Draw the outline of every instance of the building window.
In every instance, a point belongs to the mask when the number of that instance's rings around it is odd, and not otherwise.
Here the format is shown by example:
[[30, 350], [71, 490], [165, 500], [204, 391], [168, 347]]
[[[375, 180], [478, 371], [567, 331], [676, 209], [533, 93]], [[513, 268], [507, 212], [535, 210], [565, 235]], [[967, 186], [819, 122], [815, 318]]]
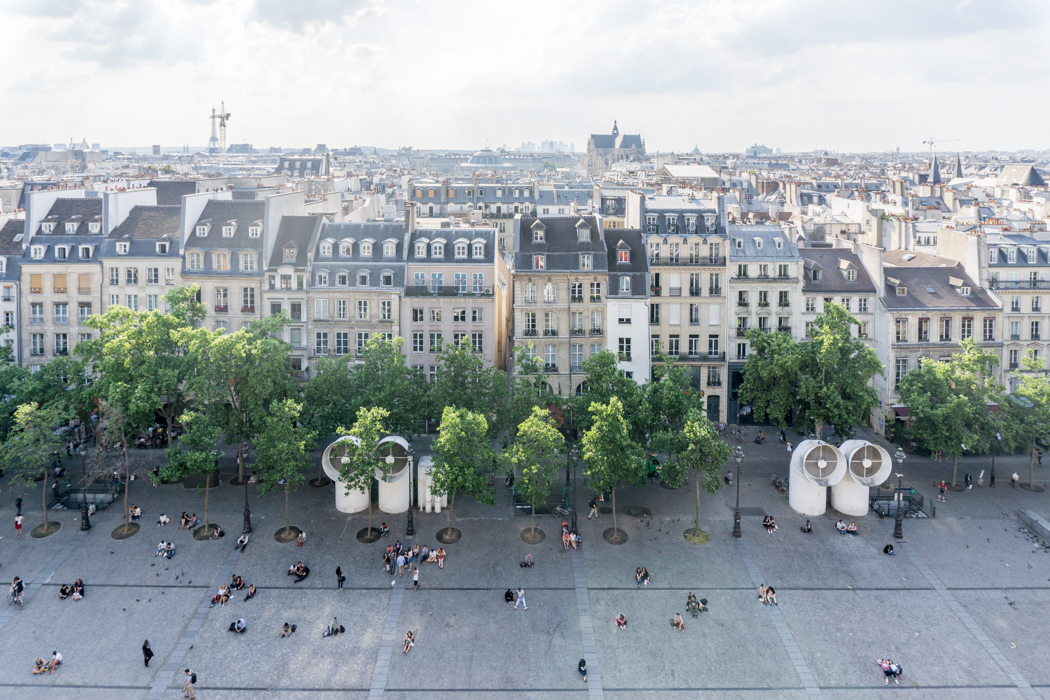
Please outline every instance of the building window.
[[132, 295], [128, 294], [130, 295], [126, 295], [126, 307], [136, 312], [139, 308], [139, 299], [138, 295]]
[[557, 361], [556, 346], [552, 344], [546, 344], [544, 350], [544, 357], [545, 371], [552, 372], [557, 372]]
[[908, 371], [909, 362], [907, 358], [897, 358], [895, 365], [895, 390], [899, 392], [899, 386], [901, 381]]
[[322, 242], [320, 245], [320, 256], [331, 256], [332, 254], [333, 247], [331, 242]]
[[431, 244], [431, 257], [436, 258], [444, 258], [444, 243], [436, 242]]
[[551, 282], [545, 282], [543, 289], [543, 297], [545, 303], [556, 303], [557, 299], [555, 283]]
[[439, 292], [443, 286], [443, 273], [431, 273], [431, 291], [435, 293]]
[[919, 319], [918, 324], [918, 342], [929, 342], [930, 336], [930, 319]]
[[542, 270], [546, 269], [545, 263], [546, 259], [546, 255], [533, 255], [533, 270]]
[[896, 319], [895, 323], [896, 331], [896, 342], [907, 342], [907, 319]]
[[454, 286], [457, 292], [461, 294], [467, 292], [467, 273], [454, 273]]
[[196, 227], [196, 235], [199, 237], [205, 237], [207, 236], [209, 225], [200, 225]]
[[228, 253], [222, 252], [213, 253], [213, 268], [217, 271], [229, 271], [230, 266]]
[[856, 281], [856, 270], [852, 269], [848, 269], [846, 272], [846, 280], [851, 282]]
[[1030, 330], [1031, 334], [1030, 336], [1032, 340], [1039, 340], [1041, 336], [1040, 335], [1040, 321], [1032, 321], [1030, 326]]
[[226, 237], [228, 238], [233, 237], [234, 233], [234, 226], [222, 226], [222, 237]]
[[315, 334], [315, 355], [319, 356], [328, 354], [328, 340], [329, 336], [327, 331], [317, 331]]
[[1009, 364], [1008, 368], [1012, 370], [1018, 368], [1019, 364], [1019, 351], [1016, 349], [1010, 349], [1008, 357]]
[[396, 243], [391, 242], [384, 243], [383, 253], [384, 257], [394, 257], [396, 254]]
[[125, 271], [125, 280], [126, 284], [131, 285], [138, 285], [138, 268], [127, 268]]
[[248, 230], [249, 238], [259, 238], [261, 235], [261, 226], [250, 226]]
[[951, 342], [951, 318], [942, 318], [940, 321], [940, 342]]
[[983, 341], [995, 341], [995, 318], [985, 318], [983, 322]]
[[964, 340], [972, 337], [973, 325], [973, 318], [965, 318], [961, 320], [961, 339]]
[[624, 338], [622, 337], [618, 339], [618, 353], [621, 360], [627, 361], [631, 361], [631, 338]]
[[412, 332], [412, 350], [414, 354], [422, 354], [424, 351], [424, 333], [420, 332]]
[[335, 345], [334, 350], [336, 355], [344, 355], [348, 353], [348, 349], [349, 333], [344, 331], [337, 331], [335, 334]]
[[441, 333], [435, 332], [429, 333], [429, 351], [432, 353], [440, 353], [442, 350], [442, 338]]
[[357, 320], [369, 320], [369, 302], [366, 300], [358, 300], [356, 304], [356, 316]]
[[630, 263], [630, 250], [618, 250], [618, 263]]
[[392, 301], [388, 300], [380, 300], [380, 321], [392, 321]]
[[359, 246], [359, 252], [362, 257], [372, 257], [372, 243], [368, 242], [362, 242]]
[[358, 331], [356, 335], [356, 354], [361, 355], [371, 336], [369, 332]]
[[128, 253], [129, 249], [129, 242], [118, 242], [116, 248], [118, 254], [124, 255]]
[[868, 298], [862, 298], [864, 297], [858, 299], [858, 313], [866, 313], [870, 310], [868, 306], [869, 302]]
[[483, 336], [483, 332], [471, 332], [471, 344], [475, 352], [480, 353], [484, 352]]
[[628, 275], [624, 275], [619, 277], [619, 290], [620, 294], [631, 294], [631, 279]]
[[336, 320], [348, 320], [348, 300], [344, 299], [337, 299], [335, 304], [336, 312]]
[[256, 270], [255, 257], [252, 253], [242, 253], [240, 262], [241, 270], [250, 272]]
[[650, 317], [649, 322], [653, 325], [658, 325], [660, 322], [660, 304], [654, 303], [650, 305]]

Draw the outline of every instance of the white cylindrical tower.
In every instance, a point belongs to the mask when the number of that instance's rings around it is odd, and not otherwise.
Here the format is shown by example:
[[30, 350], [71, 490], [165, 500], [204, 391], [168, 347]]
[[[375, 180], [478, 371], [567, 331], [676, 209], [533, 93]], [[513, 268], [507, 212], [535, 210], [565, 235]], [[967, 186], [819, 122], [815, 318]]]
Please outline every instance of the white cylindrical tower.
[[357, 439], [350, 436], [344, 436], [334, 441], [322, 454], [322, 467], [327, 476], [335, 482], [335, 502], [337, 510], [346, 513], [356, 513], [366, 510], [369, 504], [370, 494], [364, 490], [352, 490], [347, 494], [347, 483], [341, 477], [338, 465], [344, 454], [343, 443], [350, 442]]
[[865, 516], [868, 511], [870, 487], [883, 483], [892, 473], [892, 463], [890, 455], [886, 449], [864, 440], [849, 440], [842, 444], [841, 449], [847, 460], [847, 473], [839, 483], [832, 486], [832, 507], [838, 512], [853, 516]]
[[392, 435], [382, 439], [378, 444], [384, 467], [375, 471], [378, 482], [378, 506], [383, 513], [399, 513], [408, 511], [410, 501], [411, 465], [412, 456], [409, 444], [400, 436]]
[[793, 510], [803, 515], [823, 515], [826, 511], [827, 487], [838, 483], [844, 476], [847, 466], [844, 454], [832, 445], [818, 440], [807, 440], [800, 443], [792, 455], [789, 483], [789, 503]]

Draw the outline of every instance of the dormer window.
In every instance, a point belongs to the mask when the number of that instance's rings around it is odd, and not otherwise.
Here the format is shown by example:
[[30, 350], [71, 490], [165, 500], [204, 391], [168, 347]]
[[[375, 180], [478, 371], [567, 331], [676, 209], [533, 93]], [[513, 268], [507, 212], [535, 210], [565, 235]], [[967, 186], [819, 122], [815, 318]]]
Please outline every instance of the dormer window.
[[777, 239], [774, 239], [776, 249], [779, 249], [777, 250], [783, 249], [783, 240], [779, 238], [775, 238]]
[[101, 224], [98, 222], [90, 222], [88, 226], [89, 233], [96, 234], [100, 233], [101, 228]]
[[394, 257], [396, 254], [396, 243], [391, 242], [384, 243], [383, 253], [384, 257]]
[[221, 251], [213, 253], [213, 268], [217, 271], [228, 271], [230, 267], [229, 254]]
[[467, 188], [466, 191], [466, 197], [471, 198], [469, 197], [473, 197], [473, 189], [471, 188]]
[[502, 189], [498, 189], [500, 188], [496, 189], [496, 196], [498, 197], [502, 197], [503, 192]]
[[187, 257], [187, 265], [189, 270], [197, 271], [202, 270], [203, 264], [202, 252], [190, 252]]
[[234, 226], [226, 225], [222, 227], [222, 237], [231, 238], [234, 234]]
[[68, 247], [64, 246], [56, 246], [55, 255], [56, 260], [66, 260], [68, 256]]
[[415, 247], [415, 256], [419, 258], [426, 258], [426, 242], [418, 242]]
[[897, 286], [896, 289], [896, 296], [906, 296], [907, 294], [907, 287], [905, 286]]
[[473, 244], [473, 258], [484, 258], [484, 244], [479, 242]]
[[31, 259], [38, 260], [43, 259], [46, 247], [47, 246], [31, 246]]
[[361, 256], [368, 257], [372, 256], [372, 243], [366, 242], [362, 242], [359, 247]]
[[44, 234], [52, 234], [54, 227], [54, 223], [50, 222], [46, 222], [41, 224], [41, 232]]
[[814, 269], [812, 272], [812, 281], [820, 281], [822, 277], [822, 270], [818, 269]]
[[344, 241], [339, 244], [339, 255], [342, 256], [347, 257], [352, 255], [352, 242]]
[[743, 244], [742, 239], [736, 239], [734, 240], [736, 249], [740, 250], [743, 248]]
[[208, 233], [208, 225], [200, 225], [196, 227], [196, 235], [199, 237], [206, 237]]
[[68, 222], [65, 225], [65, 234], [72, 234], [76, 233], [78, 223]]
[[293, 263], [296, 261], [297, 253], [297, 249], [293, 247], [288, 247], [283, 249], [283, 262], [289, 263]]
[[617, 251], [618, 259], [618, 263], [630, 263], [630, 251], [626, 249], [621, 249]]
[[998, 263], [999, 258], [998, 249], [994, 247], [990, 247], [988, 250], [989, 254], [989, 261], [992, 265]]
[[456, 193], [456, 191], [453, 187], [448, 190], [448, 196], [450, 199], [455, 197]]
[[357, 279], [357, 286], [368, 286], [369, 280], [369, 276], [367, 272], [358, 272]]
[[341, 272], [336, 274], [336, 286], [348, 286], [349, 275], [345, 272]]
[[455, 256], [457, 259], [466, 258], [467, 256], [467, 243], [455, 243]]
[[847, 269], [845, 272], [845, 276], [847, 281], [852, 282], [856, 281], [856, 270], [852, 269]]
[[534, 270], [542, 270], [546, 269], [546, 255], [533, 255], [533, 266], [532, 266]]
[[158, 254], [163, 255], [168, 254], [169, 248], [169, 242], [158, 242], [156, 245], [156, 250]]
[[316, 280], [317, 286], [328, 286], [328, 274], [325, 272], [319, 272], [316, 276]]
[[436, 243], [436, 242], [431, 245], [431, 257], [436, 258], [444, 258], [444, 245], [441, 243]]
[[971, 295], [971, 287], [967, 286], [961, 286], [959, 289], [959, 293], [963, 296], [967, 297]]
[[533, 243], [545, 242], [545, 230], [542, 228], [537, 228], [533, 230]]
[[261, 235], [261, 226], [255, 225], [249, 227], [248, 232], [249, 238], [259, 238]]
[[92, 253], [92, 247], [87, 245], [80, 247], [80, 260], [90, 260]]
[[1008, 248], [1007, 251], [1008, 263], [1016, 263], [1016, 248]]
[[583, 226], [577, 229], [578, 235], [578, 242], [591, 242], [591, 228]]
[[762, 249], [763, 247], [763, 243], [762, 239], [758, 238], [754, 238], [756, 249]]
[[381, 276], [381, 286], [388, 287], [393, 285], [393, 274], [388, 272], [384, 272]]
[[118, 242], [116, 246], [117, 253], [121, 255], [126, 255], [129, 251], [129, 247], [130, 247], [128, 242]]
[[331, 242], [322, 242], [320, 246], [320, 255], [331, 257], [333, 248]]

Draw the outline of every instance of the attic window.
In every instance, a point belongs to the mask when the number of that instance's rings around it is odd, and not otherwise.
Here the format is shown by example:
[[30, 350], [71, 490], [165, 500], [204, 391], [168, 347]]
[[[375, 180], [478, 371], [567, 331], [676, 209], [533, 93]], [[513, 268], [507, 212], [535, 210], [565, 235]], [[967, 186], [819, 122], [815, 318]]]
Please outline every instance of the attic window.
[[392, 242], [384, 243], [383, 254], [386, 257], [391, 257], [395, 256], [396, 252], [396, 243]]
[[43, 259], [46, 246], [31, 246], [31, 259], [38, 260]]
[[65, 225], [65, 234], [75, 234], [78, 226], [76, 223], [68, 222]]
[[422, 242], [417, 242], [415, 249], [415, 257], [426, 257], [426, 243]]
[[283, 251], [283, 262], [295, 262], [297, 252], [295, 248], [284, 248]]
[[90, 222], [88, 226], [89, 233], [96, 234], [100, 233], [101, 224], [97, 222]]
[[118, 242], [116, 248], [118, 254], [125, 255], [129, 252], [129, 242]]
[[852, 282], [856, 281], [856, 270], [850, 269], [845, 271], [845, 276], [847, 281]]
[[630, 263], [630, 251], [625, 249], [626, 250], [618, 250], [618, 263]]
[[897, 286], [896, 289], [896, 296], [906, 296], [907, 294], [907, 287], [903, 286]]
[[963, 296], [967, 296], [967, 297], [971, 295], [971, 287], [967, 286], [963, 286], [959, 288], [959, 293]]
[[41, 224], [41, 231], [45, 234], [49, 234], [53, 232], [54, 224], [49, 222]]
[[545, 233], [544, 229], [540, 228], [533, 229], [533, 242], [536, 243], [545, 241]]
[[455, 258], [467, 258], [467, 243], [456, 243], [455, 246]]
[[775, 240], [774, 238], [776, 250], [777, 249], [783, 249], [783, 243], [782, 239], [778, 238], [776, 238]]
[[339, 256], [352, 256], [352, 244], [348, 242], [341, 242], [339, 245]]
[[393, 273], [386, 272], [381, 274], [381, 286], [393, 286]]
[[484, 244], [479, 242], [473, 244], [473, 258], [484, 258]]
[[328, 242], [323, 242], [320, 246], [320, 256], [332, 256], [332, 243]]
[[361, 256], [366, 256], [370, 257], [372, 254], [372, 243], [361, 243], [359, 247], [359, 251]]
[[591, 242], [591, 229], [588, 227], [580, 227], [578, 230], [578, 242]]
[[208, 225], [200, 225], [196, 227], [196, 235], [199, 237], [206, 237], [208, 232]]
[[222, 237], [233, 237], [234, 233], [234, 226], [222, 226]]
[[756, 249], [762, 249], [763, 245], [763, 241], [759, 238], [755, 238], [754, 240], [755, 240]]
[[735, 239], [735, 246], [738, 250], [743, 248], [743, 244], [742, 239]]
[[812, 269], [812, 281], [820, 281], [822, 276], [822, 271], [819, 269]]
[[68, 247], [64, 246], [56, 246], [55, 255], [56, 260], [63, 260], [67, 259], [68, 255]]
[[249, 226], [248, 232], [249, 238], [259, 238], [261, 235], [261, 226]]
[[86, 245], [80, 247], [80, 256], [81, 260], [90, 260], [92, 252], [92, 247]]
[[166, 242], [158, 242], [156, 245], [156, 250], [158, 254], [165, 255], [169, 252], [169, 244]]

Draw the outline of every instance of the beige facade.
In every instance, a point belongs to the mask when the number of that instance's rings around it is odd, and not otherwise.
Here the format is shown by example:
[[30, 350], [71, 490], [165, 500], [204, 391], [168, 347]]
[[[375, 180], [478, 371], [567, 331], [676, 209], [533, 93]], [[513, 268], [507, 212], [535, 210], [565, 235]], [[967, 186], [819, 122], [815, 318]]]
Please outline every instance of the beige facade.
[[69, 355], [79, 341], [92, 338], [94, 330], [84, 324], [90, 316], [100, 312], [101, 269], [98, 262], [28, 264], [23, 260], [21, 280], [21, 302], [23, 362], [34, 370], [54, 357]]

